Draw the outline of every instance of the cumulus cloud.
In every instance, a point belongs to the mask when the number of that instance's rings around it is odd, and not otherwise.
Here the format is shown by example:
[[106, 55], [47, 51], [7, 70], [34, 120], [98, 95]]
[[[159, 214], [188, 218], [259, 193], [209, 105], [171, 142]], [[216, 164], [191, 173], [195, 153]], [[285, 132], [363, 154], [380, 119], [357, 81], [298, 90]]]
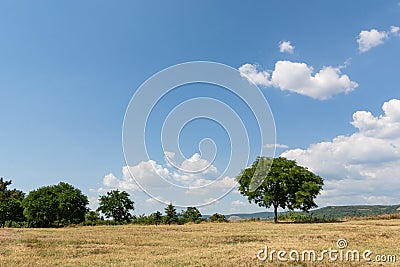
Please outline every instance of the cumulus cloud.
[[400, 155], [400, 100], [393, 99], [384, 103], [382, 107], [383, 114], [378, 117], [367, 111], [358, 111], [353, 114], [352, 124], [357, 130], [353, 135], [335, 137], [332, 141], [313, 144], [306, 149], [295, 149], [284, 152], [281, 156], [294, 159], [300, 164], [306, 166], [326, 179], [323, 193], [319, 199], [324, 205], [339, 204], [383, 204], [400, 202], [398, 194], [400, 190]]
[[291, 43], [290, 41], [281, 41], [279, 44], [279, 48], [281, 53], [286, 53], [293, 54], [295, 48]]
[[390, 30], [388, 31], [379, 31], [376, 29], [366, 30], [362, 30], [359, 34], [357, 40], [357, 42], [359, 47], [359, 51], [362, 53], [366, 52], [375, 47], [382, 44], [388, 39], [392, 36], [397, 35], [400, 29], [398, 26], [391, 26]]
[[184, 171], [182, 172], [197, 173], [201, 173], [202, 175], [207, 174], [213, 174], [217, 175], [218, 171], [215, 166], [214, 166], [209, 162], [206, 160], [201, 158], [200, 154], [196, 153], [195, 153], [188, 159], [183, 161], [181, 165], [179, 166], [179, 170]]
[[[153, 160], [143, 161], [133, 166], [124, 166], [122, 169], [122, 175], [120, 178], [111, 173], [104, 176], [102, 187], [97, 190], [99, 193], [103, 194], [112, 189], [117, 189], [131, 192], [134, 196], [142, 190], [152, 198], [142, 200], [146, 203], [147, 207], [159, 205], [158, 202], [169, 203], [182, 207], [204, 205], [208, 203], [213, 203], [227, 194], [237, 186], [237, 181], [233, 178], [219, 172], [215, 166], [206, 160], [200, 158], [199, 154], [195, 154], [182, 162], [177, 166], [170, 165], [167, 160], [163, 165]], [[209, 166], [201, 172], [189, 172], [192, 170], [199, 170], [205, 166]], [[172, 154], [168, 155], [173, 158]], [[188, 172], [181, 171], [188, 170]]]
[[[105, 175], [103, 179], [103, 185], [107, 188], [117, 188], [123, 190], [141, 190], [136, 183], [137, 182], [145, 188], [156, 188], [163, 189], [174, 184], [188, 188], [191, 192], [204, 194], [208, 192], [209, 189], [229, 189], [236, 185], [236, 182], [234, 178], [226, 177], [220, 177], [221, 174], [215, 166], [211, 164], [205, 159], [201, 159], [199, 154], [195, 153], [193, 156], [185, 160], [176, 168], [175, 168], [167, 163], [167, 167], [162, 166], [153, 160], [143, 161], [134, 166], [124, 166], [122, 169], [122, 177], [118, 178], [112, 173]], [[197, 172], [197, 170], [202, 170], [201, 172]], [[169, 156], [174, 157], [171, 153]], [[190, 172], [194, 170], [196, 172]]]
[[275, 68], [270, 74], [268, 71], [258, 71], [256, 65], [246, 64], [239, 68], [239, 70], [242, 76], [259, 85], [276, 87], [284, 91], [294, 92], [299, 94], [322, 100], [328, 99], [333, 95], [340, 93], [348, 93], [354, 90], [359, 85], [355, 82], [350, 80], [348, 76], [342, 73], [340, 67], [334, 67], [328, 66], [323, 68], [314, 74], [314, 68], [306, 64], [297, 62], [285, 61], [276, 61]]
[[384, 41], [388, 36], [388, 35], [385, 31], [379, 32], [377, 29], [373, 29], [369, 31], [364, 30], [360, 32], [358, 37], [357, 42], [359, 46], [359, 51], [361, 52], [365, 52], [369, 50], [374, 47], [384, 43]]

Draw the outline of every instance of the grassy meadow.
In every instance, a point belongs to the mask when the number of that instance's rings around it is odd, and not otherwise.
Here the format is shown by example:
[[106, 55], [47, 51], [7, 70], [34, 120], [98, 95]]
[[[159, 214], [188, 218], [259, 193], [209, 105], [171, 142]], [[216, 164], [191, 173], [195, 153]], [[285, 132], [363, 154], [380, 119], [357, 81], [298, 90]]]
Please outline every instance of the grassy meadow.
[[[136, 225], [68, 227], [56, 229], [0, 229], [0, 266], [189, 266], [400, 266], [400, 218], [391, 220], [354, 220], [338, 223], [307, 224], [258, 222], [218, 223], [204, 223], [200, 224], [145, 226]], [[323, 262], [302, 261], [282, 263], [277, 260], [275, 255], [273, 261], [259, 261], [256, 256], [257, 252], [266, 245], [271, 249], [289, 251], [293, 249], [300, 251], [313, 249], [317, 252], [330, 248], [337, 249], [336, 241], [341, 238], [346, 239], [348, 243], [347, 249], [369, 250], [373, 252], [371, 259], [377, 254], [396, 255], [397, 263], [369, 263], [363, 262], [329, 261], [327, 256]]]

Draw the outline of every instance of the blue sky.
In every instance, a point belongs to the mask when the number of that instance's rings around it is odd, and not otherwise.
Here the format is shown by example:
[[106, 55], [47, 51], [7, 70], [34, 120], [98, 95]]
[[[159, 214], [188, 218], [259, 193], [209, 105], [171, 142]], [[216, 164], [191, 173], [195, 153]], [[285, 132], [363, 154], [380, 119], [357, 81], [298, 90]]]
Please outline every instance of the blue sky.
[[[198, 60], [218, 62], [241, 70], [243, 77], [259, 85], [272, 110], [276, 125], [277, 153], [297, 160], [325, 178], [325, 190], [316, 202], [321, 206], [335, 204], [398, 204], [400, 153], [399, 99], [400, 39], [397, 28], [400, 24], [400, 1], [254, 1], [247, 3], [240, 1], [90, 1], [1, 1], [0, 6], [0, 176], [12, 180], [14, 186], [28, 192], [40, 186], [66, 181], [79, 188], [91, 198], [93, 208], [98, 195], [114, 187], [128, 190], [136, 204], [136, 213], [151, 212], [163, 209], [163, 205], [155, 202], [135, 187], [124, 173], [125, 163], [122, 146], [122, 126], [126, 109], [133, 95], [143, 82], [159, 71], [179, 63]], [[224, 131], [217, 125], [201, 120], [182, 133], [182, 150], [188, 159], [197, 153], [197, 140], [211, 135], [226, 148]], [[254, 205], [248, 205], [245, 198], [233, 192], [211, 205], [202, 207], [202, 213], [223, 212], [249, 212], [263, 210]], [[161, 109], [164, 113], [182, 99], [215, 94], [221, 100], [230, 101], [230, 95], [216, 93], [213, 86], [193, 85], [193, 89], [171, 97]], [[134, 170], [145, 170], [149, 167], [163, 171], [167, 164], [158, 155], [150, 165], [147, 158]], [[211, 173], [218, 173], [227, 159], [223, 152]], [[236, 103], [242, 115], [247, 113]]]

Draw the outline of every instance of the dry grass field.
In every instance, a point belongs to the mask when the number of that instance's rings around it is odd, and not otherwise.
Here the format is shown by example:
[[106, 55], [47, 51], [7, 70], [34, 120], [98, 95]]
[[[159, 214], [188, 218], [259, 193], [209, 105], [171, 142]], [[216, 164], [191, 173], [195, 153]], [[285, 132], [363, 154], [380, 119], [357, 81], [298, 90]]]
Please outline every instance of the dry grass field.
[[[293, 224], [287, 223], [275, 224], [268, 222], [223, 223], [207, 223], [195, 225], [153, 226], [140, 226], [136, 225], [116, 226], [70, 227], [57, 229], [0, 229], [0, 266], [189, 266], [400, 266], [400, 220], [387, 220], [351, 221], [339, 223], [309, 224]], [[369, 258], [373, 259], [377, 254], [397, 256], [397, 263], [368, 263], [364, 261], [329, 261], [327, 253], [323, 261], [289, 261], [285, 263], [278, 261], [275, 253], [273, 262], [257, 260], [256, 253], [267, 245], [270, 250], [298, 250], [301, 254], [303, 250], [313, 250], [320, 252], [325, 249], [338, 249], [336, 242], [339, 238], [347, 239], [348, 245], [347, 249], [363, 251], [368, 249], [373, 252]]]

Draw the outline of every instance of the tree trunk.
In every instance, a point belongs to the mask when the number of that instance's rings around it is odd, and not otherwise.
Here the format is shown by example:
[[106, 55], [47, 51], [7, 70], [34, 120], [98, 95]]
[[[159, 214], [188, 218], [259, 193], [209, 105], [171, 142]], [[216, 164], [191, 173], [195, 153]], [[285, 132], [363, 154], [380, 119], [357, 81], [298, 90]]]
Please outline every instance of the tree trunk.
[[274, 205], [274, 223], [277, 223], [278, 222], [277, 211], [278, 206], [276, 205]]

